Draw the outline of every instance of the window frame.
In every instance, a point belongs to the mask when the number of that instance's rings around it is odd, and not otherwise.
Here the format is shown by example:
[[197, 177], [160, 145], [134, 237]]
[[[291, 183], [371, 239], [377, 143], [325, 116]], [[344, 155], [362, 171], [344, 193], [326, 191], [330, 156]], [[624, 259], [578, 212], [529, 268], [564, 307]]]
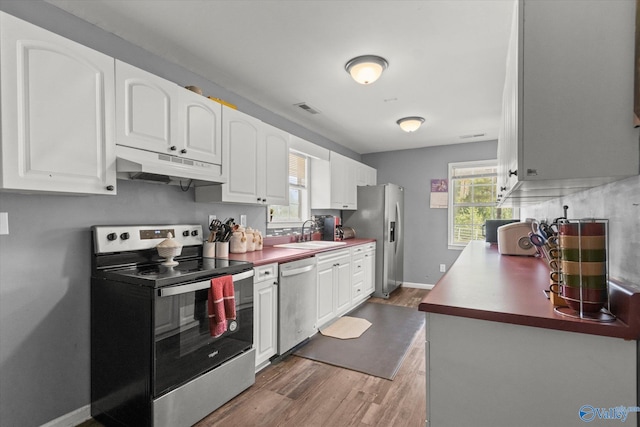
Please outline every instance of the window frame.
[[[453, 173], [455, 169], [492, 167], [495, 168], [495, 176], [497, 177], [498, 164], [497, 159], [489, 159], [485, 160], [480, 160], [448, 163], [448, 178], [449, 186], [448, 209], [448, 222], [447, 227], [448, 249], [457, 250], [463, 250], [467, 245], [467, 243], [455, 243], [454, 240], [455, 224], [454, 205], [455, 193], [454, 195], [455, 187]], [[497, 203], [495, 200], [490, 203], [483, 203], [471, 204], [468, 206], [477, 207], [485, 207], [489, 206], [497, 208]], [[513, 210], [513, 217], [516, 218], [519, 216], [519, 210], [516, 208], [509, 208]]]
[[267, 229], [276, 229], [301, 227], [306, 218], [310, 218], [311, 212], [310, 206], [311, 204], [311, 197], [310, 193], [311, 189], [311, 184], [310, 179], [311, 175], [310, 171], [311, 165], [311, 157], [307, 154], [294, 149], [289, 149], [289, 155], [294, 155], [302, 157], [305, 159], [305, 179], [306, 185], [302, 186], [289, 183], [288, 191], [290, 191], [292, 187], [296, 188], [300, 188], [302, 192], [300, 200], [301, 208], [301, 217], [299, 221], [277, 221], [275, 222], [270, 220], [270, 210], [273, 205], [267, 205], [266, 215]]

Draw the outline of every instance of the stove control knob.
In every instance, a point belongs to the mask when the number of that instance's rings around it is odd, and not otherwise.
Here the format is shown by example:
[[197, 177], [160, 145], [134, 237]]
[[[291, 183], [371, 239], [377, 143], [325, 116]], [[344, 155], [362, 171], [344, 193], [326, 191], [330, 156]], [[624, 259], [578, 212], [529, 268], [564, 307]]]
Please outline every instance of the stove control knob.
[[122, 240], [126, 240], [130, 238], [130, 234], [127, 232], [125, 232], [121, 234], [120, 237]]
[[188, 237], [189, 236], [189, 232], [190, 231], [186, 230], [181, 234], [185, 237]]
[[229, 323], [228, 328], [230, 332], [234, 332], [237, 330], [238, 326], [237, 321], [233, 320], [232, 319]]
[[192, 236], [196, 236], [198, 235], [198, 231], [197, 230], [193, 230], [191, 233]]
[[115, 233], [109, 233], [107, 236], [107, 240], [112, 241], [116, 240], [118, 237], [119, 236]]

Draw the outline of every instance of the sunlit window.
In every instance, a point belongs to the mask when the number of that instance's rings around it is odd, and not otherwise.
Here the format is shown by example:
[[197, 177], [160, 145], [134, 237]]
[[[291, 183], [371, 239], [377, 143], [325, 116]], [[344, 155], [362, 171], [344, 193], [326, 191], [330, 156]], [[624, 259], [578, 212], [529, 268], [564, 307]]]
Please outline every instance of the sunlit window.
[[496, 205], [497, 160], [484, 161], [449, 163], [449, 187], [450, 191], [449, 204], [449, 247], [464, 247], [470, 240], [485, 240], [484, 226], [486, 219], [510, 219], [517, 215], [513, 208], [500, 208]]
[[302, 154], [291, 151], [289, 155], [289, 205], [269, 205], [269, 223], [274, 226], [280, 226], [286, 224], [291, 224], [300, 223], [310, 216], [309, 210], [308, 193], [309, 174], [308, 171], [308, 158]]

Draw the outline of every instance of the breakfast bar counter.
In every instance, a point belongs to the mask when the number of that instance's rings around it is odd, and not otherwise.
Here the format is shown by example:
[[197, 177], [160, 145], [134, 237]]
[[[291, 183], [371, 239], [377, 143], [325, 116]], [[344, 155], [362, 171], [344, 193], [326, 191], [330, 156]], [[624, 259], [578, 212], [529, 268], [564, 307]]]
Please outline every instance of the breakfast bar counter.
[[612, 301], [612, 310], [618, 317], [615, 322], [603, 323], [569, 317], [555, 312], [552, 304], [545, 294], [545, 290], [549, 290], [549, 268], [543, 261], [535, 257], [502, 255], [498, 251], [497, 246], [480, 241], [471, 241], [449, 271], [427, 295], [418, 307], [421, 311], [537, 327], [636, 340], [640, 338], [640, 292], [631, 293], [632, 286], [615, 283], [611, 283]]
[[496, 246], [478, 241], [469, 244], [448, 272], [425, 297], [418, 308], [426, 314], [426, 351], [427, 427], [452, 426], [581, 426], [593, 420], [597, 426], [604, 420], [615, 423], [624, 421], [624, 425], [638, 425], [638, 362], [638, 311], [634, 308], [639, 294], [630, 287], [612, 285], [612, 312], [619, 315], [615, 322], [601, 323], [568, 317], [555, 312], [543, 291], [549, 287], [549, 269], [543, 261], [534, 257], [504, 256], [499, 254]]

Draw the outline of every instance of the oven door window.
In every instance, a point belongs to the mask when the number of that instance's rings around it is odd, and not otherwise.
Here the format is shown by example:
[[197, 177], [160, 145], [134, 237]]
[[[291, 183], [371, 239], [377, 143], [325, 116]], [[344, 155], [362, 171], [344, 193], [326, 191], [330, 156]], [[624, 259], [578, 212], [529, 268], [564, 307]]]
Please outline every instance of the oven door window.
[[252, 278], [234, 282], [236, 309], [236, 320], [227, 319], [227, 332], [214, 339], [210, 332], [207, 300], [209, 294], [208, 289], [204, 289], [170, 296], [156, 296], [154, 308], [155, 327], [154, 346], [155, 363], [154, 388], [154, 398], [159, 396], [218, 366], [226, 361], [251, 348], [253, 343], [253, 315], [252, 298], [242, 297], [246, 293], [252, 292]]

